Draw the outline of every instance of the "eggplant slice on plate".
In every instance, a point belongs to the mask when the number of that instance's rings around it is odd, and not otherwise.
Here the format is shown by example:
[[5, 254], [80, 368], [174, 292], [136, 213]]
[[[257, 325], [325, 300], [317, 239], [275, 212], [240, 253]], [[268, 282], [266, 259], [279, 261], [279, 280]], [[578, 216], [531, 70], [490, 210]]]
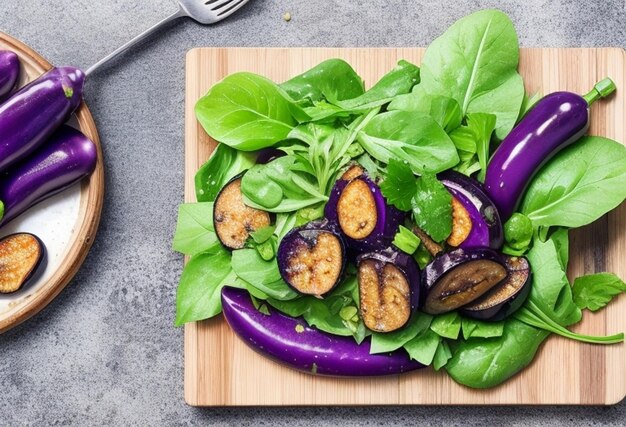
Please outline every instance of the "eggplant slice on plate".
[[302, 227], [295, 228], [285, 235], [279, 246], [277, 258], [279, 270], [282, 278], [287, 284], [300, 294], [309, 295], [321, 298], [334, 289], [342, 278], [346, 262], [346, 249], [342, 238], [327, 220], [311, 222]]
[[241, 181], [244, 174], [240, 174], [228, 182], [219, 193], [215, 200], [213, 220], [215, 232], [222, 245], [229, 249], [235, 250], [243, 248], [251, 233], [259, 229], [271, 225], [271, 218], [268, 212], [250, 207], [244, 204], [241, 189]]
[[360, 255], [357, 260], [358, 271], [357, 275], [359, 287], [360, 313], [366, 327], [374, 332], [391, 332], [401, 328], [408, 323], [419, 302], [420, 280], [420, 272], [416, 261], [410, 256], [394, 249], [389, 248], [382, 251], [378, 251]]
[[23, 288], [30, 283], [37, 279], [46, 266], [46, 250], [44, 245], [38, 237], [28, 233], [19, 233], [4, 237], [0, 241], [0, 294], [7, 294], [16, 292]]

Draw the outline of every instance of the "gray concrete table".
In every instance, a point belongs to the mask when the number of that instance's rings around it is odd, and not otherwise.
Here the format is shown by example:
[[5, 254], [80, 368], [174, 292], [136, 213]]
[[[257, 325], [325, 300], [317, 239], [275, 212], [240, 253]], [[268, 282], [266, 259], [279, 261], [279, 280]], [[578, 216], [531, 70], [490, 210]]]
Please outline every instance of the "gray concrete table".
[[[100, 230], [91, 253], [74, 281], [51, 305], [30, 321], [0, 337], [0, 425], [103, 425], [189, 425], [213, 423], [231, 425], [370, 425], [406, 423], [444, 425], [535, 424], [623, 424], [626, 420], [626, 403], [606, 408], [547, 407], [543, 408], [424, 408], [194, 409], [183, 402], [182, 330], [173, 328], [175, 291], [183, 260], [169, 249], [178, 205], [183, 199], [183, 130], [184, 58], [186, 50], [200, 46], [425, 46], [456, 19], [481, 7], [500, 7], [514, 20], [523, 46], [626, 46], [626, 13], [624, 1], [531, 0], [519, 1], [363, 0], [254, 0], [227, 23], [205, 28], [187, 20], [114, 64], [87, 83], [86, 98], [98, 124], [106, 158], [106, 199]], [[0, 29], [26, 42], [56, 64], [86, 67], [174, 9], [171, 0], [0, 0]], [[291, 12], [291, 23], [281, 19], [285, 11]]]

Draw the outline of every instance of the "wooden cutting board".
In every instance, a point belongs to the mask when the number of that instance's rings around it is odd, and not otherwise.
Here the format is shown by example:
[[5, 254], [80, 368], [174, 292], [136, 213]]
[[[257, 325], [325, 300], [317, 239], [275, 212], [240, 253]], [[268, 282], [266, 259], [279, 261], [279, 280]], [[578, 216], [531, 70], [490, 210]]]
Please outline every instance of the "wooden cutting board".
[[[570, 341], [554, 336], [543, 345], [531, 366], [501, 386], [488, 390], [473, 390], [456, 384], [444, 373], [426, 369], [398, 376], [354, 379], [318, 377], [293, 371], [257, 354], [232, 333], [222, 316], [211, 320], [186, 325], [185, 330], [185, 399], [190, 405], [199, 406], [442, 404], [614, 404], [626, 397], [626, 348], [624, 344], [602, 347]], [[425, 50], [417, 48], [283, 48], [205, 48], [189, 51], [186, 63], [186, 93], [185, 198], [187, 202], [194, 202], [194, 173], [206, 161], [216, 145], [206, 134], [195, 119], [194, 104], [212, 85], [234, 71], [251, 71], [280, 82], [298, 74], [326, 59], [336, 57], [346, 59], [365, 80], [368, 87], [403, 58], [419, 65]], [[625, 51], [617, 48], [596, 49], [522, 49], [520, 69], [530, 94], [539, 91], [544, 94], [559, 90], [586, 93], [595, 82], [606, 76], [612, 77], [620, 90], [610, 100], [597, 102], [592, 109], [591, 134], [606, 136], [625, 143], [626, 98]], [[611, 271], [626, 279], [626, 203], [620, 208], [590, 226], [571, 232], [569, 277], [592, 272]], [[612, 334], [626, 330], [626, 297], [622, 296], [606, 309], [596, 314], [585, 312], [583, 322], [574, 329], [590, 334]]]

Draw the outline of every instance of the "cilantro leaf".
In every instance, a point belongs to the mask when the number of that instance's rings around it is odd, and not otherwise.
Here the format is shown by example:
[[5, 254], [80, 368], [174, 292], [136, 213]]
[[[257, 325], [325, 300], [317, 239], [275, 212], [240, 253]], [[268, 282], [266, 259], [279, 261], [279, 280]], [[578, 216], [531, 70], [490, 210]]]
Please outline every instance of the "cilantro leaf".
[[433, 239], [438, 242], [442, 242], [450, 235], [452, 228], [452, 206], [451, 208], [452, 197], [440, 181], [439, 182], [434, 174], [423, 174], [416, 182], [417, 191], [414, 195], [412, 204], [414, 217], [417, 225]]
[[598, 273], [575, 278], [573, 286], [573, 295], [574, 303], [581, 309], [588, 309], [592, 311], [596, 311], [606, 306], [613, 298], [621, 293], [626, 292], [626, 283], [612, 273]]
[[403, 211], [409, 211], [412, 207], [412, 200], [417, 190], [416, 178], [408, 164], [395, 159], [390, 159], [387, 168], [387, 174], [385, 179], [380, 185], [381, 191], [388, 203]]

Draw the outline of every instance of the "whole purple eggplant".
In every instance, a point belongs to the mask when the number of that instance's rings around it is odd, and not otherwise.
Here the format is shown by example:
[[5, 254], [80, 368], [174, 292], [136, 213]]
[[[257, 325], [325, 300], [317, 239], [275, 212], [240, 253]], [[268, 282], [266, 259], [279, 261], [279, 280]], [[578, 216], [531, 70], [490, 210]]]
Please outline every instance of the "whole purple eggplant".
[[[469, 217], [469, 232], [463, 233], [461, 244], [452, 245], [463, 248], [488, 247], [499, 250], [503, 243], [503, 226], [497, 208], [486, 194], [481, 184], [477, 181], [460, 173], [453, 171], [449, 171], [439, 174], [438, 178], [451, 194], [460, 204]], [[456, 224], [453, 224], [453, 236], [455, 231]]]
[[558, 92], [550, 94], [540, 100], [502, 142], [491, 159], [486, 171], [485, 188], [488, 195], [498, 208], [502, 222], [506, 222], [515, 211], [528, 185], [537, 171], [560, 150], [579, 139], [587, 131], [589, 124], [589, 106], [599, 98], [609, 96], [615, 89], [615, 84], [609, 79], [604, 79], [595, 85], [592, 91], [583, 96], [569, 92]]
[[335, 183], [325, 208], [325, 217], [332, 223], [336, 224], [344, 236], [348, 246], [358, 252], [381, 249], [389, 246], [398, 230], [399, 226], [405, 218], [405, 214], [391, 205], [387, 203], [378, 185], [364, 174], [354, 177], [352, 173], [347, 173]]
[[34, 205], [51, 196], [67, 188], [93, 172], [97, 161], [97, 149], [94, 143], [80, 132], [67, 126], [63, 126], [47, 141], [44, 146], [23, 162], [0, 174], [0, 227], [7, 223]]
[[370, 354], [370, 343], [366, 341], [359, 345], [350, 337], [336, 336], [322, 332], [308, 326], [303, 319], [289, 317], [272, 309], [269, 315], [264, 314], [256, 309], [247, 291], [228, 287], [223, 287], [221, 297], [224, 316], [232, 329], [244, 342], [254, 350], [294, 369], [313, 374], [333, 376], [376, 376], [397, 374], [421, 368], [424, 366], [410, 359], [403, 349], [390, 354]]
[[18, 81], [20, 68], [19, 58], [14, 52], [8, 51], [0, 51], [0, 101], [4, 100], [16, 86]]
[[0, 105], [0, 172], [31, 154], [54, 133], [57, 128], [69, 118], [72, 113], [81, 103], [84, 80], [84, 73], [79, 69], [68, 67], [52, 69], [11, 96], [7, 101]]

